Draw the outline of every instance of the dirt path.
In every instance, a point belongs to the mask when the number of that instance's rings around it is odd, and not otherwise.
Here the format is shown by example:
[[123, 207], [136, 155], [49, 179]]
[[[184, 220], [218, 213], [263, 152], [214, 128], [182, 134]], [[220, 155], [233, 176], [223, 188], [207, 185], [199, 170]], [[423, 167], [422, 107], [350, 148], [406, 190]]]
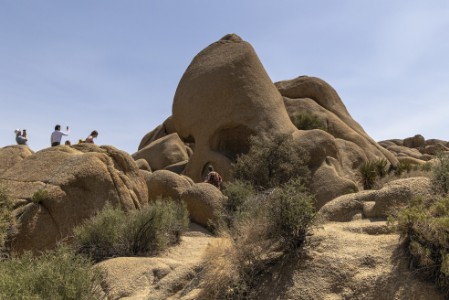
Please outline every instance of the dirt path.
[[127, 299], [132, 300], [142, 299], [151, 300], [168, 299], [171, 297], [177, 298], [191, 299], [195, 298], [196, 291], [190, 292], [191, 296], [182, 294], [182, 290], [191, 283], [192, 280], [201, 269], [201, 260], [204, 252], [210, 242], [216, 239], [199, 226], [192, 225], [188, 233], [182, 237], [182, 242], [177, 246], [170, 248], [169, 250], [157, 257], [119, 257], [102, 262], [97, 265], [106, 272], [106, 277], [102, 288], [107, 292], [108, 299]]

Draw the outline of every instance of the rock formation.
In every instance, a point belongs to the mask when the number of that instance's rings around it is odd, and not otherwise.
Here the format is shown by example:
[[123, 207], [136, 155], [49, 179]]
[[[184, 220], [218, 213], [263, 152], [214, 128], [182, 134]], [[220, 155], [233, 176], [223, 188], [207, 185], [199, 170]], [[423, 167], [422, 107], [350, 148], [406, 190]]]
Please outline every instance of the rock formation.
[[[335, 197], [348, 192], [358, 190], [357, 169], [364, 161], [382, 157], [395, 166], [398, 161], [394, 155], [371, 139], [357, 122], [353, 120], [343, 103], [334, 89], [321, 79], [303, 76], [292, 80], [282, 81], [275, 84], [271, 81], [251, 45], [232, 33], [226, 36], [202, 50], [193, 60], [180, 80], [173, 102], [173, 115], [143, 138], [138, 153], [176, 133], [192, 152], [187, 160], [174, 170], [190, 177], [196, 182], [201, 182], [206, 174], [208, 165], [212, 164], [225, 180], [230, 180], [230, 166], [239, 154], [246, 153], [249, 147], [248, 137], [252, 135], [281, 134], [292, 135], [298, 146], [306, 149], [310, 155], [309, 168], [312, 173], [313, 191], [316, 195], [318, 208]], [[320, 118], [326, 125], [325, 130], [298, 130], [289, 118], [300, 113], [308, 113]], [[144, 157], [136, 153], [135, 158]]]
[[124, 152], [110, 146], [99, 147], [91, 144], [80, 144], [72, 147], [61, 146], [44, 149], [19, 161], [0, 174], [0, 185], [7, 186], [12, 196], [15, 200], [15, 213], [17, 217], [17, 228], [11, 244], [12, 250], [17, 251], [31, 250], [35, 252], [54, 247], [58, 240], [67, 238], [72, 232], [73, 228], [84, 220], [92, 216], [108, 202], [125, 210], [130, 210], [138, 208], [148, 202], [148, 193], [146, 184], [131, 156]]

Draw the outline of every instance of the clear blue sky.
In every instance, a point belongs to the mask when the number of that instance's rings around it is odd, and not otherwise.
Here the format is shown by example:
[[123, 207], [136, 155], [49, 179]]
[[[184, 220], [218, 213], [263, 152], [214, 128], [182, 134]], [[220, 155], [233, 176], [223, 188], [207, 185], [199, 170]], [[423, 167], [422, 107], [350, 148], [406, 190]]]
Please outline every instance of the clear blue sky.
[[29, 146], [36, 151], [49, 146], [49, 137], [55, 124], [70, 125], [72, 142], [84, 138], [94, 129], [99, 131], [98, 144], [108, 144], [131, 153], [135, 152], [142, 137], [170, 116], [173, 97], [180, 78], [195, 55], [205, 47], [229, 33], [235, 33], [252, 44], [273, 81], [287, 80], [302, 75], [316, 76], [325, 80], [336, 89], [351, 114], [375, 140], [408, 137], [418, 133], [428, 138], [449, 139], [449, 1], [357, 0], [316, 0], [257, 1], [233, 0], [220, 1], [206, 0], [177, 1], [109, 0], [0, 0], [0, 148], [14, 143], [14, 128], [26, 128], [29, 133]]

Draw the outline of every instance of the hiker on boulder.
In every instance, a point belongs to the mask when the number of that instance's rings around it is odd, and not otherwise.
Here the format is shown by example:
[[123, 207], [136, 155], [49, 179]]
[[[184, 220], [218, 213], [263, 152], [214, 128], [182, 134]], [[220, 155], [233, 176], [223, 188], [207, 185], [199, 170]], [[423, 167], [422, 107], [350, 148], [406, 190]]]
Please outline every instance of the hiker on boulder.
[[67, 132], [63, 132], [61, 131], [61, 127], [60, 125], [56, 125], [55, 127], [55, 131], [51, 134], [51, 145], [52, 147], [60, 145], [62, 137], [63, 136], [68, 136], [69, 132], [69, 127], [67, 126], [66, 128]]
[[17, 129], [14, 131], [16, 135], [16, 141], [18, 145], [26, 145], [28, 140], [27, 138], [27, 134], [25, 128], [23, 131], [23, 135], [22, 132], [20, 129]]
[[222, 182], [222, 179], [220, 175], [216, 172], [214, 170], [212, 166], [210, 165], [209, 164], [208, 169], [209, 173], [208, 173], [206, 178], [204, 182], [209, 183], [215, 186], [216, 186], [219, 190]]
[[87, 143], [94, 143], [94, 140], [92, 139], [97, 138], [98, 134], [98, 133], [95, 129], [94, 132], [93, 130], [89, 136], [88, 136], [84, 142]]

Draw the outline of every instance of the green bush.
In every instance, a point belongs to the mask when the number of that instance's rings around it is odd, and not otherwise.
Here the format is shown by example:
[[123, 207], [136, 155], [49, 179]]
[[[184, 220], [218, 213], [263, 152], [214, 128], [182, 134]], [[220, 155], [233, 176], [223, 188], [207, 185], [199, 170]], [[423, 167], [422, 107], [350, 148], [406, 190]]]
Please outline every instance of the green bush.
[[365, 161], [360, 165], [359, 169], [358, 169], [361, 180], [363, 187], [365, 190], [373, 188], [377, 177], [377, 168], [375, 162], [371, 161]]
[[447, 194], [449, 190], [449, 156], [447, 155], [439, 154], [437, 157], [437, 163], [432, 169], [432, 182], [437, 191]]
[[292, 124], [293, 123], [298, 129], [303, 130], [310, 130], [315, 129], [326, 130], [326, 128], [322, 121], [315, 115], [307, 112], [304, 112], [291, 117]]
[[418, 273], [424, 277], [433, 281], [448, 294], [449, 290], [449, 230], [449, 197], [439, 197], [435, 199], [417, 198], [412, 200], [408, 208], [400, 211], [396, 219], [397, 223], [397, 227], [404, 241], [406, 248], [411, 260], [411, 266], [417, 269]]
[[74, 254], [74, 251], [64, 247], [55, 250], [46, 252], [38, 257], [34, 257], [31, 253], [27, 253], [20, 257], [6, 260], [0, 262], [0, 299], [31, 299], [42, 300], [46, 299], [59, 300], [79, 300], [102, 299], [99, 293], [100, 287], [100, 273], [93, 268], [93, 263], [88, 259], [82, 256]]
[[35, 192], [32, 196], [32, 202], [36, 203], [40, 203], [47, 199], [48, 197], [48, 191], [43, 189], [39, 189], [39, 190]]
[[167, 246], [179, 243], [181, 235], [187, 228], [189, 222], [188, 213], [184, 202], [177, 202], [165, 199], [157, 201], [132, 214], [126, 230], [126, 244], [129, 252], [136, 255], [155, 253], [168, 247]]
[[12, 214], [13, 206], [13, 201], [11, 197], [10, 198], [6, 189], [2, 187], [0, 187], [0, 252], [1, 254], [1, 250], [4, 246], [7, 235], [8, 230], [12, 224], [12, 223], [14, 219]]
[[387, 174], [388, 171], [387, 166], [388, 162], [386, 159], [382, 158], [383, 159], [378, 159], [374, 160], [375, 169], [377, 177], [382, 178], [384, 178]]
[[309, 160], [309, 156], [301, 147], [297, 146], [290, 135], [275, 135], [266, 137], [258, 137], [254, 136], [250, 137], [250, 148], [249, 152], [238, 157], [236, 163], [232, 164], [231, 172], [235, 179], [248, 182], [259, 190], [262, 190], [278, 186], [288, 181], [293, 178], [302, 178], [306, 181], [309, 176], [309, 171], [306, 164]]
[[315, 216], [315, 209], [313, 203], [313, 197], [307, 193], [301, 181], [297, 180], [293, 180], [274, 190], [270, 197], [270, 203], [268, 211], [270, 223], [270, 234], [272, 238], [279, 238], [281, 243], [285, 249], [296, 249], [303, 245], [310, 226]]
[[126, 232], [126, 228], [128, 219], [127, 216], [123, 210], [119, 208], [114, 208], [108, 203], [96, 216], [85, 222], [74, 229], [75, 241], [75, 246], [80, 253], [87, 254], [92, 257], [96, 262], [106, 258], [118, 256], [127, 252], [125, 242], [123, 239]]
[[235, 219], [245, 214], [248, 210], [247, 206], [249, 201], [256, 196], [256, 192], [250, 183], [237, 180], [235, 181], [227, 183], [223, 193], [226, 196], [224, 205], [227, 222], [228, 226], [232, 226]]
[[133, 211], [126, 214], [119, 208], [114, 208], [108, 205], [96, 216], [75, 229], [75, 246], [80, 253], [89, 254], [96, 262], [110, 257], [121, 256], [129, 256], [153, 254], [164, 249], [170, 245], [179, 242], [181, 233], [186, 230], [189, 221], [188, 214], [185, 204], [176, 202], [169, 199], [161, 199], [146, 206], [139, 210]]

